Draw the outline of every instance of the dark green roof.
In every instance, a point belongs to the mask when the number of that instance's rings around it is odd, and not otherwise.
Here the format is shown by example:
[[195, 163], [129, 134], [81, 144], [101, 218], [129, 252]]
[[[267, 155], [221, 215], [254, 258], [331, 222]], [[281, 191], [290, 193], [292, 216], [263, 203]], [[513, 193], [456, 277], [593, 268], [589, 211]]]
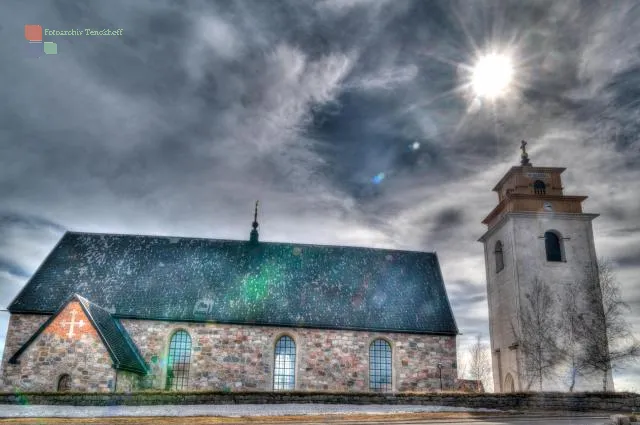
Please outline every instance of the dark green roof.
[[184, 321], [207, 321], [267, 325], [445, 334], [457, 334], [457, 329], [442, 278], [436, 254], [432, 253], [338, 246], [303, 245], [299, 244], [130, 235], [89, 234], [67, 232], [9, 307], [9, 312], [50, 313], [55, 312], [70, 294], [77, 293], [108, 310], [116, 317]]
[[72, 297], [67, 299], [60, 307], [31, 337], [10, 359], [9, 362], [16, 363], [20, 356], [28, 347], [49, 325], [57, 316], [60, 311], [72, 300], [76, 300], [80, 302], [86, 315], [96, 330], [109, 353], [113, 362], [114, 368], [143, 374], [147, 373], [148, 369], [146, 364], [137, 350], [135, 345], [126, 331], [119, 322], [118, 319], [113, 318], [109, 312], [99, 306], [74, 293]]

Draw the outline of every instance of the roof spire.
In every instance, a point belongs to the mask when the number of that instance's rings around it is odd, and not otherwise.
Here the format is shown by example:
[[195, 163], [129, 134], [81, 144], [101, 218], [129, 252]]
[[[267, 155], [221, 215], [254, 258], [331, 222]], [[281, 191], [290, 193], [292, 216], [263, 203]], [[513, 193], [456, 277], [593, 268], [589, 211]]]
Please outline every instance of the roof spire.
[[252, 224], [252, 229], [250, 233], [250, 242], [257, 243], [258, 241], [258, 230], [257, 232], [258, 225], [257, 218], [259, 201], [257, 200], [255, 204], [254, 219], [253, 223]]
[[524, 166], [533, 166], [530, 162], [528, 157], [528, 153], [526, 152], [526, 148], [527, 142], [523, 140], [521, 142], [521, 148], [522, 152], [521, 157], [521, 165]]

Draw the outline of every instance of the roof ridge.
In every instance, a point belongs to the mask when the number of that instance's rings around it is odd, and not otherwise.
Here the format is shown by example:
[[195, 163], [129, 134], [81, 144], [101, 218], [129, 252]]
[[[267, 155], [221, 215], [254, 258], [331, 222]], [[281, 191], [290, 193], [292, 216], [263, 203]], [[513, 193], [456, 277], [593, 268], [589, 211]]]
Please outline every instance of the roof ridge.
[[[63, 237], [69, 234], [81, 236], [102, 236], [125, 237], [148, 238], [179, 239], [218, 242], [228, 242], [250, 244], [250, 240], [238, 239], [224, 239], [200, 237], [167, 235], [139, 234], [113, 233], [84, 232], [74, 231], [67, 231]], [[387, 251], [409, 253], [434, 255], [437, 251], [423, 251], [415, 249], [382, 248], [378, 247], [371, 247], [352, 245], [339, 245], [311, 243], [286, 242], [276, 241], [261, 241], [257, 245], [285, 245], [307, 247], [339, 248], [356, 249], [379, 251]]]

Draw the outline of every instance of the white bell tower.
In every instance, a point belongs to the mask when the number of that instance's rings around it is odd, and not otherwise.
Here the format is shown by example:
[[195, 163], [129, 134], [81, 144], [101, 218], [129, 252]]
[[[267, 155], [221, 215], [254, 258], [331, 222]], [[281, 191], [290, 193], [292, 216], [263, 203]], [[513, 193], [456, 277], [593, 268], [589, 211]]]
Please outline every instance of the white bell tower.
[[[493, 189], [498, 195], [498, 204], [483, 221], [489, 230], [478, 240], [484, 244], [494, 387], [497, 392], [524, 391], [527, 384], [520, 382], [523, 352], [517, 345], [514, 329], [519, 332], [519, 312], [533, 283], [536, 279], [550, 286], [555, 296], [563, 297], [568, 284], [586, 282], [589, 274], [597, 276], [597, 261], [591, 221], [599, 215], [582, 212], [582, 202], [588, 197], [563, 195], [561, 175], [565, 168], [547, 167], [534, 167], [529, 160], [523, 140], [521, 165], [512, 167], [502, 178]], [[578, 381], [576, 391], [601, 390], [603, 381], [599, 379]], [[567, 390], [560, 382], [544, 382], [544, 390]], [[607, 387], [613, 391], [613, 381], [609, 375]]]

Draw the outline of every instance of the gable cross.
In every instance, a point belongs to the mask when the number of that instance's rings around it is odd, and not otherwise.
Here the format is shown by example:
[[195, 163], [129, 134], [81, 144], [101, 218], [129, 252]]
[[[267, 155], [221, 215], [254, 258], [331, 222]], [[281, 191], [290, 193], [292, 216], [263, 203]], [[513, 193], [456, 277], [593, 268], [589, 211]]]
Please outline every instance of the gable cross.
[[74, 327], [77, 326], [80, 328], [84, 325], [84, 321], [82, 319], [77, 322], [75, 321], [75, 317], [77, 312], [73, 309], [71, 312], [71, 321], [62, 322], [62, 326], [70, 325], [69, 326], [68, 338], [72, 338], [74, 335]]

